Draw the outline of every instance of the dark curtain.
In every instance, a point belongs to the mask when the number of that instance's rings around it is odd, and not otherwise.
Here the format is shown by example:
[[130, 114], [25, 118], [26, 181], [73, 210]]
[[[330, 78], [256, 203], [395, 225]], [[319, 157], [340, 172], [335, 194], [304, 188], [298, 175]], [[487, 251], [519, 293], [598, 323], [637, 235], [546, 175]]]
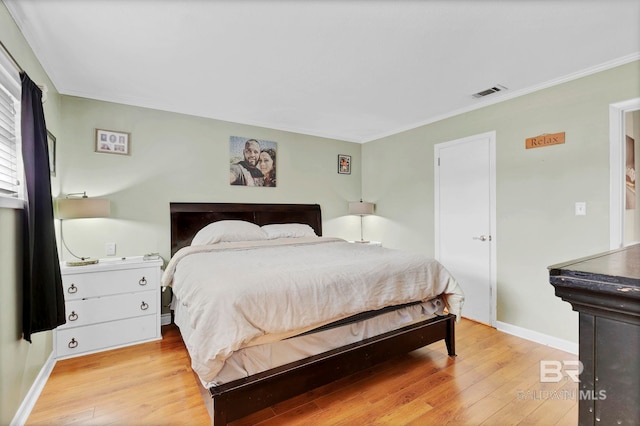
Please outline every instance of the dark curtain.
[[32, 333], [53, 329], [65, 322], [65, 311], [63, 289], [55, 235], [46, 125], [41, 98], [42, 92], [26, 73], [22, 72], [21, 127], [23, 162], [26, 180], [27, 198], [23, 214], [23, 338], [30, 342]]

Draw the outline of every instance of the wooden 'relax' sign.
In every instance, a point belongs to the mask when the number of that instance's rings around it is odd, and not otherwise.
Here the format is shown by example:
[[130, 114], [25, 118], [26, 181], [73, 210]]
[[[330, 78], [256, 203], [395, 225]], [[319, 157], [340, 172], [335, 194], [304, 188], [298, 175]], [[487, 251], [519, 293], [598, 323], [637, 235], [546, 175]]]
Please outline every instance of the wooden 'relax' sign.
[[527, 138], [525, 143], [526, 149], [542, 147], [559, 144], [565, 144], [565, 132], [561, 132], [559, 133], [549, 134], [545, 134], [531, 138]]

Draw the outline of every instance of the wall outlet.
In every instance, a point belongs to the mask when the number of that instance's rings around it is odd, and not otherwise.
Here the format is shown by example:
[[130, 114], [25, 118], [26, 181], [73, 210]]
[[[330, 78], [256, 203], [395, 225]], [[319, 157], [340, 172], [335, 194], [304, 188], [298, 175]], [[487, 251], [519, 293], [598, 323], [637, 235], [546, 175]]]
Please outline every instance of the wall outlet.
[[575, 215], [577, 216], [582, 215], [586, 215], [586, 202], [576, 202], [575, 205]]
[[105, 246], [106, 255], [109, 256], [114, 256], [116, 253], [116, 243], [106, 243]]

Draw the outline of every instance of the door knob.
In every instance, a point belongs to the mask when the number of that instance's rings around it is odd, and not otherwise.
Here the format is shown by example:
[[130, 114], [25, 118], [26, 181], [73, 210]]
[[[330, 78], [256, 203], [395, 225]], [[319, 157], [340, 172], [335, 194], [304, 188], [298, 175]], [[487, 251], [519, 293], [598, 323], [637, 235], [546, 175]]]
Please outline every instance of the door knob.
[[490, 235], [488, 236], [482, 235], [478, 237], [473, 237], [471, 238], [475, 240], [486, 241], [491, 241], [491, 237]]

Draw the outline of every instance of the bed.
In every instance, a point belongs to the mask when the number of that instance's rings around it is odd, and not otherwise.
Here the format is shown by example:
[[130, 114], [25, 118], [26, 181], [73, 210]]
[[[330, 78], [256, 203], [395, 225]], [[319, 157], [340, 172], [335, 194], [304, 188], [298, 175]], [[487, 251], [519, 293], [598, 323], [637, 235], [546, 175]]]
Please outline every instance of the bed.
[[[320, 205], [309, 204], [170, 203], [172, 258], [163, 277], [163, 285], [174, 286], [174, 317], [192, 359], [192, 366], [212, 398], [212, 424], [219, 425], [241, 418], [251, 413], [399, 355], [444, 339], [449, 356], [455, 356], [455, 322], [464, 298], [455, 280], [433, 259], [438, 279], [428, 276], [420, 269], [418, 278], [408, 274], [404, 281], [434, 280], [434, 288], [425, 289], [423, 285], [411, 286], [404, 282], [392, 293], [374, 286], [368, 272], [350, 264], [353, 278], [349, 283], [315, 289], [319, 281], [337, 282], [337, 276], [348, 274], [338, 260], [351, 257], [364, 261], [370, 256], [389, 270], [386, 259], [396, 258], [402, 271], [412, 271], [413, 257], [402, 252], [350, 243], [337, 238], [323, 237]], [[202, 244], [202, 236], [211, 227], [236, 224], [246, 226], [276, 228], [276, 236], [263, 241], [218, 242], [209, 240]], [[316, 264], [325, 271], [324, 261], [331, 262], [333, 276], [317, 278], [311, 272]], [[284, 286], [295, 293], [291, 300], [282, 293], [275, 293], [281, 278]], [[292, 225], [304, 230], [300, 235], [277, 235], [283, 229], [290, 230]], [[283, 301], [285, 308], [261, 309], [260, 305], [275, 306], [270, 297]], [[239, 265], [237, 274], [225, 276], [224, 265]], [[232, 287], [237, 288], [243, 299], [226, 299]], [[277, 279], [252, 273], [273, 270], [279, 274]], [[315, 300], [317, 307], [301, 306], [300, 300]], [[242, 280], [250, 282], [251, 293], [243, 287]], [[262, 321], [273, 321], [273, 326], [264, 327]], [[301, 285], [310, 276], [313, 285]], [[253, 267], [257, 262], [264, 262], [262, 269]], [[244, 267], [241, 259], [246, 259], [250, 267]], [[313, 263], [296, 259], [314, 259]]]

